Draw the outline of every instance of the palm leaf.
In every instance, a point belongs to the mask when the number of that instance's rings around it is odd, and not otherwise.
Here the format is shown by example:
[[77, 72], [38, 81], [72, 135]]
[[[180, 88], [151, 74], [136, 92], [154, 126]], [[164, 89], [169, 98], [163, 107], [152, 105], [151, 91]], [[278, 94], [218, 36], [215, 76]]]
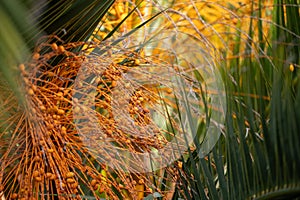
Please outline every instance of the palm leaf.
[[[265, 35], [262, 31], [267, 24], [258, 19], [260, 29], [255, 33], [253, 24], [256, 19], [254, 12], [249, 24], [246, 43], [241, 42], [244, 32], [237, 28], [237, 41], [233, 53], [234, 58], [230, 62], [226, 61], [222, 67], [227, 93], [227, 118], [225, 124], [226, 130], [224, 136], [215, 147], [212, 154], [208, 155], [207, 160], [201, 158], [198, 165], [187, 163], [194, 171], [203, 168], [202, 184], [195, 178], [199, 186], [203, 184], [210, 199], [292, 199], [300, 196], [300, 185], [299, 166], [299, 141], [299, 102], [299, 71], [292, 66], [299, 66], [299, 26], [293, 23], [294, 17], [299, 18], [299, 9], [293, 9], [299, 6], [296, 2], [277, 1], [274, 6], [273, 15], [272, 38]], [[181, 194], [194, 193], [199, 189], [193, 184], [189, 184], [190, 189], [186, 187], [178, 187], [185, 191]], [[184, 179], [192, 173], [185, 167], [184, 169], [185, 175], [180, 178]], [[260, 1], [258, 16], [262, 16], [262, 1]], [[244, 56], [252, 52], [253, 57], [243, 57], [240, 52], [244, 50]], [[254, 37], [260, 37], [260, 44], [254, 43]], [[271, 101], [267, 100], [266, 96], [271, 96]], [[202, 145], [196, 145], [199, 151]], [[193, 159], [199, 160], [197, 157], [189, 156]], [[181, 184], [188, 184], [184, 180]], [[250, 96], [244, 94], [256, 94]], [[242, 44], [246, 46], [243, 50]], [[211, 182], [215, 183], [213, 188]], [[218, 192], [217, 198], [215, 188]], [[244, 68], [243, 73], [240, 69]]]

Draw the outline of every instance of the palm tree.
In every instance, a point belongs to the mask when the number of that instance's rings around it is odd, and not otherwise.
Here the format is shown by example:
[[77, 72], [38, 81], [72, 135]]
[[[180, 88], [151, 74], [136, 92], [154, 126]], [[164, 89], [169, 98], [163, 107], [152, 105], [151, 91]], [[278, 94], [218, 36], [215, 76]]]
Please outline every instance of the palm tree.
[[[69, 1], [65, 2], [47, 1], [32, 2], [28, 1], [1, 1], [0, 12], [1, 20], [0, 39], [1, 46], [0, 59], [1, 72], [0, 157], [1, 172], [0, 181], [0, 191], [3, 199], [97, 199], [102, 198], [115, 199], [295, 199], [300, 196], [299, 129], [299, 56], [300, 30], [298, 24], [300, 4], [295, 0], [229, 2], [205, 1], [120, 2], [108, 1]], [[145, 164], [142, 155], [149, 151], [149, 163]], [[172, 143], [172, 151], [160, 150]], [[194, 110], [205, 114], [196, 115]], [[193, 134], [190, 139], [186, 133]]]

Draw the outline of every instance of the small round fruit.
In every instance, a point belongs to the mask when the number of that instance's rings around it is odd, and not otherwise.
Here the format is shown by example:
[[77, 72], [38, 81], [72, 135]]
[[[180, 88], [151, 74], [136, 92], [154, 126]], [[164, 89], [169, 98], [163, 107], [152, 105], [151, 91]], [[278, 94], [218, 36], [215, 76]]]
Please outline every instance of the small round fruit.
[[65, 48], [61, 45], [59, 46], [58, 47], [59, 52], [64, 53], [65, 52]]
[[67, 178], [71, 178], [75, 176], [76, 175], [72, 172], [68, 172], [66, 175]]
[[41, 182], [42, 180], [42, 178], [40, 177], [35, 177], [35, 179], [37, 182]]
[[55, 151], [52, 149], [48, 149], [47, 152], [49, 153], [53, 153]]
[[45, 176], [48, 178], [51, 178], [53, 176], [51, 175], [55, 175], [49, 172], [47, 172]]
[[67, 183], [72, 184], [76, 182], [73, 178], [68, 178], [67, 181]]
[[57, 51], [58, 49], [58, 47], [56, 43], [52, 43], [51, 46], [51, 47], [53, 51]]
[[34, 177], [38, 177], [39, 176], [39, 172], [37, 170], [33, 172], [32, 176]]
[[17, 199], [18, 198], [18, 194], [16, 193], [14, 193], [11, 195], [11, 199]]
[[93, 188], [96, 184], [97, 182], [94, 178], [90, 183]]
[[19, 67], [20, 71], [23, 71], [21, 72], [25, 71], [25, 65], [24, 64], [20, 64]]
[[40, 58], [40, 54], [38, 53], [34, 53], [32, 58], [35, 60], [38, 60]]

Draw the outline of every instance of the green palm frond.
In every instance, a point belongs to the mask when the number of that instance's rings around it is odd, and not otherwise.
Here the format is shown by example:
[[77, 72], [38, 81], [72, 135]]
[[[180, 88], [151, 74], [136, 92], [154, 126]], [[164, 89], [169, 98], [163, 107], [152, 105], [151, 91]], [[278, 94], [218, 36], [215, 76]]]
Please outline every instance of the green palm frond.
[[16, 0], [5, 0], [0, 2], [1, 13], [1, 33], [0, 37], [1, 47], [1, 52], [0, 56], [1, 66], [0, 70], [3, 74], [3, 75], [16, 91], [17, 86], [12, 79], [16, 79], [16, 66], [27, 59], [37, 42], [37, 39], [44, 35], [56, 35], [65, 42], [71, 42], [87, 40], [90, 37], [100, 21], [114, 2], [114, 0], [84, 1], [79, 0], [69, 1], [55, 1], [51, 0], [47, 1], [26, 1], [24, 2]]
[[[299, 13], [299, 4], [295, 1], [283, 1], [274, 2], [272, 29], [272, 38], [265, 35], [263, 26], [269, 26], [258, 18], [260, 29], [255, 33], [252, 23], [249, 24], [248, 40], [244, 55], [251, 54], [255, 57], [243, 58], [241, 54], [241, 48], [238, 43], [235, 47], [236, 59], [223, 63], [222, 67], [226, 87], [227, 103], [227, 115], [225, 125], [226, 129], [224, 137], [220, 139], [213, 151], [204, 159], [191, 154], [189, 159], [195, 159], [196, 165], [188, 160], [184, 165], [183, 170], [186, 174], [182, 176], [182, 185], [188, 184], [190, 188], [178, 187], [186, 192], [175, 194], [174, 198], [183, 197], [187, 199], [197, 199], [200, 194], [202, 199], [292, 199], [300, 196], [300, 162], [299, 109], [299, 96], [300, 92], [299, 77], [299, 33], [300, 29], [298, 25]], [[196, 185], [185, 181], [187, 176], [194, 175], [193, 171], [201, 171], [201, 184], [195, 176]], [[253, 43], [252, 38], [258, 35], [260, 39], [260, 44]], [[206, 196], [201, 195], [198, 188], [205, 188]], [[237, 28], [238, 40], [241, 34]], [[261, 13], [257, 12], [260, 18]], [[253, 15], [253, 20], [257, 19]], [[196, 147], [200, 149], [201, 145]]]

